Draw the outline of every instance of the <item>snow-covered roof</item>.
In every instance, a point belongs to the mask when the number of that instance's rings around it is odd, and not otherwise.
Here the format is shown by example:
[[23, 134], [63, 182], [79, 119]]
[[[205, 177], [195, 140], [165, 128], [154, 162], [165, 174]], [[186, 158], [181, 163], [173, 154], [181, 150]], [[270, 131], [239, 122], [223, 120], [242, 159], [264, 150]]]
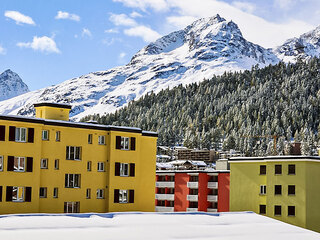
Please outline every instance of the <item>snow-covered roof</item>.
[[206, 167], [207, 165], [204, 161], [200, 161], [186, 160], [174, 160], [176, 161], [171, 161], [170, 164], [177, 165], [182, 165], [188, 163], [190, 163], [192, 165], [202, 167], [200, 166]]
[[171, 169], [175, 167], [171, 164], [169, 163], [156, 163], [156, 167], [159, 168]]
[[233, 163], [234, 162], [245, 162], [250, 161], [248, 162], [263, 161], [314, 161], [319, 162], [320, 160], [320, 156], [312, 156], [294, 155], [277, 155], [279, 156], [274, 156], [256, 157], [235, 157], [229, 158], [229, 162]]
[[164, 155], [156, 155], [157, 158], [163, 158], [170, 159], [171, 157], [172, 156]]
[[320, 239], [320, 234], [315, 232], [298, 227], [270, 218], [249, 212], [213, 213], [196, 212], [192, 213], [142, 213], [116, 213], [96, 214], [92, 213], [84, 214], [44, 214], [4, 215], [0, 216], [0, 235], [1, 239], [47, 240], [65, 239], [72, 240], [85, 240], [89, 239], [102, 240], [108, 239], [117, 240], [139, 240], [143, 239], [162, 240], [186, 239], [195, 240], [205, 239], [224, 240], [258, 240], [316, 240]]

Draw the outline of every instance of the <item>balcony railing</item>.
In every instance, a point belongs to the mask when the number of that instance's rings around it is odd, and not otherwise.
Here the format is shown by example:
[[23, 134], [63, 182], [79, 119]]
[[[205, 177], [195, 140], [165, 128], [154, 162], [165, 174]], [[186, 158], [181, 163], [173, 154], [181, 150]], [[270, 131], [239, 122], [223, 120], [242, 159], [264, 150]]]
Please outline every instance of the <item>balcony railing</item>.
[[187, 212], [198, 212], [198, 208], [187, 208]]
[[187, 182], [187, 187], [190, 188], [196, 188], [197, 190], [198, 186], [198, 182]]
[[208, 182], [208, 188], [213, 189], [217, 189], [218, 187], [218, 182]]
[[198, 201], [198, 195], [187, 195], [187, 200], [190, 201]]
[[174, 194], [156, 194], [156, 196], [155, 196], [157, 200], [168, 200], [173, 201], [174, 199]]
[[156, 187], [157, 187], [166, 188], [164, 187], [170, 188], [174, 188], [175, 184], [175, 182], [167, 182], [163, 181], [165, 182], [156, 182]]
[[156, 206], [155, 209], [156, 212], [174, 212], [174, 207], [168, 207], [160, 206]]
[[218, 200], [218, 196], [216, 195], [208, 195], [207, 197], [207, 201], [213, 202], [217, 202]]
[[207, 208], [207, 212], [217, 212], [217, 209], [215, 208]]

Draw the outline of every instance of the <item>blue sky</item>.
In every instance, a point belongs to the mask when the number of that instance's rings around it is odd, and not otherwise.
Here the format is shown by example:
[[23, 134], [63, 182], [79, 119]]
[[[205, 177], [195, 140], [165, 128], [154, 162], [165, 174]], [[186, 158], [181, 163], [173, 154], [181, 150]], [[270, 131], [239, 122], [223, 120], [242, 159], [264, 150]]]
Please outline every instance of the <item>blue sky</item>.
[[244, 1], [227, 0], [223, 1], [207, 0], [81, 0], [1, 0], [0, 13], [0, 72], [9, 68], [18, 73], [31, 90], [35, 90], [62, 82], [68, 79], [92, 72], [107, 69], [128, 63], [133, 55], [148, 43], [172, 31], [180, 29], [198, 18], [212, 16], [218, 13], [228, 20], [232, 20], [238, 24], [243, 33], [244, 37], [267, 48], [279, 45], [287, 38], [297, 36], [314, 28], [320, 24], [320, 0], [251, 0]]

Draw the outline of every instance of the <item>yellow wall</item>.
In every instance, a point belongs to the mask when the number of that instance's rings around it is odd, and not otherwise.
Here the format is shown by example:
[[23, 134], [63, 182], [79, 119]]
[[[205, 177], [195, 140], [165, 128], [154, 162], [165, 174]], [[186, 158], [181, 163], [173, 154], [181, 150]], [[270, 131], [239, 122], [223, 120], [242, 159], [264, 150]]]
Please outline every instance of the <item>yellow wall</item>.
[[44, 106], [38, 106], [40, 107], [36, 107], [36, 116], [37, 118], [50, 119], [68, 121], [69, 119], [69, 115], [70, 109], [54, 107]]
[[[285, 160], [273, 161], [248, 161], [244, 162], [238, 161], [232, 161], [230, 165], [231, 172], [230, 189], [230, 211], [253, 211], [259, 214], [259, 204], [266, 204], [266, 216], [274, 218], [288, 223], [320, 232], [320, 227], [319, 223], [320, 217], [320, 209], [318, 205], [320, 198], [320, 194], [316, 187], [320, 179], [319, 172], [320, 162], [309, 161], [305, 160], [295, 161]], [[296, 164], [296, 175], [288, 175], [288, 164]], [[274, 205], [281, 205], [282, 209], [281, 216], [274, 216]], [[282, 185], [282, 195], [274, 195], [274, 185]], [[275, 164], [282, 164], [282, 175], [275, 175]], [[296, 194], [293, 196], [288, 194], [288, 185], [295, 185]], [[267, 165], [267, 175], [259, 175], [260, 171], [260, 165]], [[260, 195], [260, 185], [267, 185], [267, 195]], [[295, 216], [288, 216], [288, 206], [295, 206]]]

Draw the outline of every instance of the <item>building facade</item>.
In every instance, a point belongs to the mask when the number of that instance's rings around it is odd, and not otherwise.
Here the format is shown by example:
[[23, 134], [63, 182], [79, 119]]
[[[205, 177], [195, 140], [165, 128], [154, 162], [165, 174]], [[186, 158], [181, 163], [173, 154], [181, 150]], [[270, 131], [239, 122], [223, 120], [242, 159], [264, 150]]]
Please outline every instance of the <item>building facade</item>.
[[294, 156], [275, 156], [273, 157], [243, 158], [236, 158], [230, 159], [230, 167], [231, 173], [230, 182], [230, 211], [252, 211], [295, 225], [320, 232], [320, 206], [319, 208], [320, 196], [319, 186], [320, 180], [320, 157]]
[[229, 211], [229, 178], [230, 176], [229, 171], [222, 171], [190, 170], [182, 171], [184, 170], [169, 171], [163, 170], [165, 171], [157, 171], [156, 190], [156, 212], [163, 212], [195, 211], [214, 212], [224, 212]]
[[0, 115], [0, 214], [17, 213], [41, 213], [104, 212], [127, 211], [154, 211], [156, 152], [157, 133], [151, 132], [145, 132], [138, 128], [117, 127], [86, 123], [79, 123], [69, 122], [69, 112], [72, 106], [59, 104], [45, 103], [35, 105], [37, 118]]

